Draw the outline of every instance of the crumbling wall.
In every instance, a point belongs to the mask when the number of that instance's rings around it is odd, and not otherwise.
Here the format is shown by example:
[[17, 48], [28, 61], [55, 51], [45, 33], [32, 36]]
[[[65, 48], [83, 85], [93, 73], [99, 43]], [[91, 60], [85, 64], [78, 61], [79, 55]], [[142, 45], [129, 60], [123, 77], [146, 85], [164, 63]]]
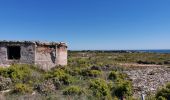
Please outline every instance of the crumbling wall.
[[36, 49], [36, 54], [35, 61], [36, 65], [37, 65], [43, 69], [47, 70], [51, 69], [51, 68], [56, 66], [56, 47], [54, 46], [37, 46]]
[[2, 45], [0, 45], [0, 65], [7, 65], [7, 47]]
[[35, 45], [22, 45], [21, 48], [21, 54], [20, 63], [33, 64], [35, 63]]
[[57, 65], [63, 65], [61, 66], [67, 65], [67, 46], [63, 45], [58, 45], [57, 48], [56, 53], [57, 57], [56, 61], [57, 59], [56, 63], [57, 61]]
[[[31, 44], [27, 44], [11, 43], [3, 43], [5, 44], [1, 44], [0, 47], [0, 65], [9, 65], [13, 63], [17, 63], [28, 64], [34, 64], [35, 58], [35, 45]], [[8, 59], [8, 46], [20, 46], [20, 55], [21, 55], [20, 59], [19, 59], [15, 60], [17, 59], [11, 60], [13, 59]]]

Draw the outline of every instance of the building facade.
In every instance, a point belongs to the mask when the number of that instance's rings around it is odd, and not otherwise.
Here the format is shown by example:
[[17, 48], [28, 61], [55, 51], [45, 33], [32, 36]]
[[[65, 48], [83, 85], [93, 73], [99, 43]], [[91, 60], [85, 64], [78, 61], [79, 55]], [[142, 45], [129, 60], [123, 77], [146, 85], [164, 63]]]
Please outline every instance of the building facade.
[[9, 65], [14, 63], [25, 64], [34, 64], [41, 68], [41, 69], [48, 70], [58, 65], [64, 66], [67, 65], [67, 45], [64, 43], [49, 42], [31, 41], [0, 41], [0, 65], [2, 66]]

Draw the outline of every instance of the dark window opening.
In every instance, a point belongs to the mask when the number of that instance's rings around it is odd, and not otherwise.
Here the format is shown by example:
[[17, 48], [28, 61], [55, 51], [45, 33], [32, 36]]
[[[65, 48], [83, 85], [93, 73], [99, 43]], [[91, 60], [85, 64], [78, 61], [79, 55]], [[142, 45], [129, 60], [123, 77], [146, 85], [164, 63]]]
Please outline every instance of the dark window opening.
[[13, 60], [11, 59], [19, 60], [21, 56], [20, 51], [20, 46], [9, 46], [8, 49], [8, 59], [10, 59]]

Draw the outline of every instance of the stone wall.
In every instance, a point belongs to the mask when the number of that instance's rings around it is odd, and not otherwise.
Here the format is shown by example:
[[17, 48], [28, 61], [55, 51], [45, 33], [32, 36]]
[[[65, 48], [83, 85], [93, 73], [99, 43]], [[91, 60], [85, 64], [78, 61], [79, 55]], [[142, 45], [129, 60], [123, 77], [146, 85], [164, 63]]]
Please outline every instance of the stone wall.
[[58, 45], [57, 48], [56, 52], [57, 60], [56, 58], [57, 62], [56, 60], [57, 64], [57, 65], [61, 65], [62, 66], [67, 65], [67, 47], [65, 46]]
[[7, 59], [7, 47], [3, 45], [0, 45], [0, 65], [7, 65], [8, 64], [7, 61], [8, 57]]
[[56, 47], [54, 46], [38, 46], [36, 47], [36, 51], [35, 64], [42, 68], [43, 69], [47, 70], [51, 69], [51, 68], [56, 66], [56, 54], [55, 50], [56, 52]]
[[37, 65], [42, 69], [48, 70], [58, 65], [63, 65], [61, 66], [67, 65], [67, 47], [65, 46], [38, 46], [36, 47], [36, 51], [35, 64]]
[[20, 62], [23, 63], [30, 64], [34, 64], [35, 62], [35, 45], [22, 45], [21, 48], [21, 57]]
[[[6, 43], [0, 45], [0, 65], [9, 65], [13, 63], [19, 63], [34, 64], [35, 62], [34, 63], [35, 59], [35, 45], [33, 44], [19, 44], [17, 43], [5, 44]], [[20, 55], [21, 55], [20, 59], [16, 60], [14, 60], [8, 59], [8, 53], [7, 55], [8, 51], [7, 47], [10, 46], [20, 46]]]

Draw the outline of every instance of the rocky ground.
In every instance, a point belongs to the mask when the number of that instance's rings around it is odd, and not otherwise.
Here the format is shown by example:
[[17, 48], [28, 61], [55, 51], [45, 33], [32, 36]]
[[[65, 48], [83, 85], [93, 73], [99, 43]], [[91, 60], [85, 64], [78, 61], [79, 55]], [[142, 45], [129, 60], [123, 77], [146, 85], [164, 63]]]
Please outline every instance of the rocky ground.
[[134, 96], [138, 96], [142, 94], [140, 93], [146, 94], [150, 94], [148, 93], [154, 94], [158, 88], [159, 88], [164, 85], [168, 82], [170, 82], [170, 68], [163, 66], [165, 67], [161, 66], [145, 66], [147, 67], [142, 66], [144, 67], [135, 68], [131, 68], [124, 72], [128, 74], [128, 75], [132, 81], [134, 89]]

